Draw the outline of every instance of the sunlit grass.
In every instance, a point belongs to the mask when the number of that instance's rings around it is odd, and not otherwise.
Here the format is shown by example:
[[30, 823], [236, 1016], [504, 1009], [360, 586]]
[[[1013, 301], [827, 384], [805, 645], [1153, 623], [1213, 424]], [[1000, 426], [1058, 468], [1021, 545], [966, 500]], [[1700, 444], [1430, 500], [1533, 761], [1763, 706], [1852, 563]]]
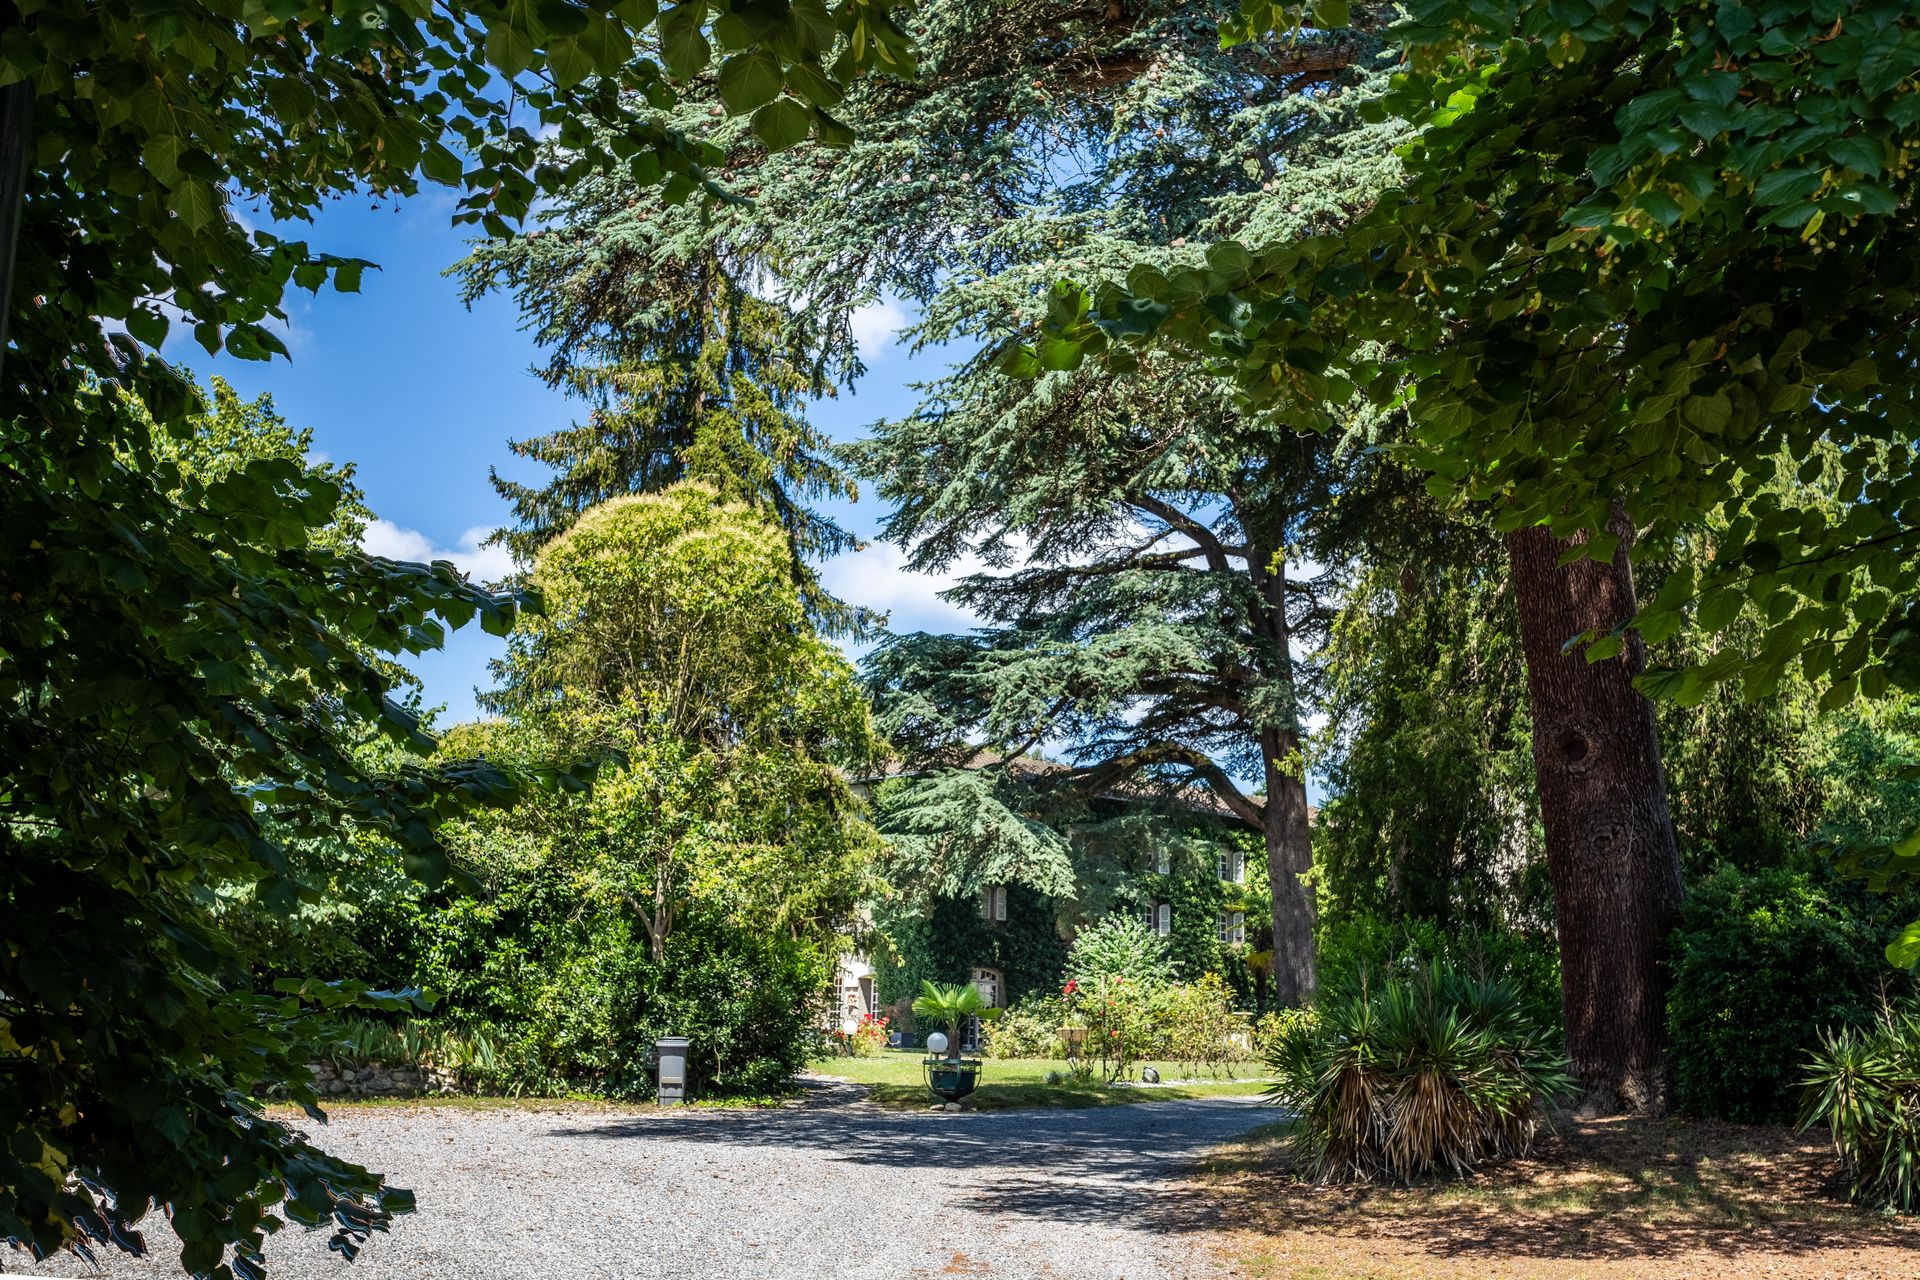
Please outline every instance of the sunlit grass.
[[[1067, 1108], [1261, 1094], [1267, 1086], [1257, 1063], [1235, 1064], [1233, 1076], [1203, 1074], [1196, 1080], [1182, 1064], [1162, 1062], [1140, 1064], [1158, 1071], [1163, 1081], [1180, 1082], [1153, 1086], [1134, 1084], [1105, 1085], [1097, 1078], [1073, 1078], [1065, 1061], [1039, 1059], [985, 1060], [982, 1066], [979, 1086], [965, 1104], [981, 1110], [1045, 1107]], [[936, 1105], [926, 1090], [922, 1065], [925, 1054], [918, 1050], [889, 1050], [874, 1058], [834, 1057], [816, 1061], [811, 1067], [817, 1072], [868, 1086], [871, 1101], [893, 1109], [913, 1109]]]

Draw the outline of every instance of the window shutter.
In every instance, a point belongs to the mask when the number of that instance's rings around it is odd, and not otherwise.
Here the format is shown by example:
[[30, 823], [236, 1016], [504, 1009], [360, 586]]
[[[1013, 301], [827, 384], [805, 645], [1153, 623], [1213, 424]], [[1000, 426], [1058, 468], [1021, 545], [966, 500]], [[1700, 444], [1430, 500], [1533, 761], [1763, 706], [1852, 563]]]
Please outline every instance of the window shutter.
[[1007, 919], [1007, 890], [1005, 885], [994, 886], [993, 895], [994, 921], [1003, 922]]
[[1156, 874], [1164, 876], [1170, 874], [1170, 854], [1166, 849], [1156, 851], [1155, 860], [1155, 868]]
[[1157, 931], [1162, 936], [1169, 936], [1171, 929], [1171, 909], [1170, 904], [1160, 903], [1157, 909]]

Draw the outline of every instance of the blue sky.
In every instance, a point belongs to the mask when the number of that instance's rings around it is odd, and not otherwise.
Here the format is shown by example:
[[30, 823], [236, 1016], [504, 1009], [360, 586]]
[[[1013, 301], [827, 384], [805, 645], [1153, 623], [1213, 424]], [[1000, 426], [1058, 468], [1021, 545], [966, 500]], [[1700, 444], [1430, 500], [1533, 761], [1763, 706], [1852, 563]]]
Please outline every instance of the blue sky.
[[[508, 297], [490, 297], [468, 310], [444, 270], [463, 256], [469, 229], [450, 226], [451, 196], [425, 195], [397, 206], [347, 201], [330, 206], [312, 227], [294, 231], [319, 249], [373, 260], [358, 294], [292, 292], [285, 340], [293, 357], [265, 363], [209, 357], [182, 332], [168, 342], [165, 354], [201, 374], [225, 376], [244, 397], [269, 391], [290, 425], [313, 429], [313, 448], [337, 462], [351, 462], [379, 523], [369, 534], [368, 549], [405, 559], [451, 558], [479, 578], [497, 576], [505, 567], [504, 551], [476, 545], [508, 515], [487, 481], [490, 467], [529, 481], [542, 479], [545, 469], [511, 457], [505, 441], [547, 430], [570, 419], [577, 409], [530, 372], [541, 356]], [[952, 630], [968, 625], [968, 616], [934, 594], [950, 581], [906, 573], [898, 549], [871, 543], [884, 509], [865, 499], [829, 509], [870, 546], [825, 568], [829, 588], [852, 602], [890, 611], [895, 628]], [[892, 336], [907, 317], [898, 307], [879, 307], [859, 317], [867, 374], [852, 391], [820, 403], [813, 419], [838, 440], [857, 439], [871, 422], [912, 409], [910, 382], [939, 374], [944, 360], [934, 355], [911, 356]], [[486, 663], [503, 648], [475, 624], [453, 634], [446, 650], [414, 661], [430, 705], [446, 705], [442, 724], [474, 716], [474, 688], [487, 683]]]
[[[509, 298], [494, 295], [467, 309], [446, 269], [464, 255], [469, 229], [451, 226], [452, 197], [435, 193], [394, 206], [343, 201], [327, 208], [312, 227], [293, 232], [325, 251], [368, 259], [381, 267], [365, 273], [359, 294], [289, 294], [285, 339], [292, 357], [266, 363], [209, 357], [182, 331], [169, 340], [164, 354], [200, 374], [224, 376], [246, 398], [268, 391], [288, 423], [313, 431], [313, 449], [338, 463], [352, 462], [377, 522], [365, 542], [369, 550], [401, 559], [451, 558], [478, 579], [499, 577], [509, 566], [503, 549], [478, 546], [509, 514], [487, 481], [490, 467], [523, 480], [544, 480], [545, 468], [511, 457], [505, 441], [546, 431], [571, 419], [578, 407], [544, 385], [530, 370], [542, 357]], [[844, 600], [888, 613], [894, 630], [963, 631], [975, 620], [936, 595], [958, 575], [935, 577], [907, 572], [900, 549], [873, 541], [885, 508], [865, 497], [858, 504], [830, 503], [826, 508], [868, 545], [823, 567], [825, 585]], [[863, 312], [857, 327], [868, 372], [851, 391], [818, 403], [812, 419], [838, 441], [859, 438], [874, 421], [911, 411], [917, 397], [909, 384], [939, 376], [948, 357], [910, 353], [894, 336], [909, 317], [896, 305]], [[475, 623], [451, 635], [446, 649], [411, 661], [430, 706], [444, 706], [441, 726], [476, 716], [475, 690], [490, 685], [487, 663], [505, 648]], [[1322, 799], [1320, 780], [1309, 780], [1314, 802]]]

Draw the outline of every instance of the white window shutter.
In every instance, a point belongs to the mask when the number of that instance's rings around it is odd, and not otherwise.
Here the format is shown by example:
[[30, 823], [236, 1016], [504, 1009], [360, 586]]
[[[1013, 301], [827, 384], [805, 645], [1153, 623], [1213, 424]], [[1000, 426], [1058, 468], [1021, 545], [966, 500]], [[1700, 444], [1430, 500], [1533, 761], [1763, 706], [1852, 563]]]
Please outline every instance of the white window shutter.
[[1155, 868], [1156, 874], [1164, 876], [1170, 874], [1170, 853], [1164, 848], [1156, 851], [1155, 862]]
[[1171, 931], [1171, 908], [1169, 903], [1160, 903], [1157, 908], [1157, 931], [1162, 936], [1168, 936]]
[[994, 886], [993, 893], [994, 921], [1003, 922], [1007, 919], [1007, 889], [1005, 885]]

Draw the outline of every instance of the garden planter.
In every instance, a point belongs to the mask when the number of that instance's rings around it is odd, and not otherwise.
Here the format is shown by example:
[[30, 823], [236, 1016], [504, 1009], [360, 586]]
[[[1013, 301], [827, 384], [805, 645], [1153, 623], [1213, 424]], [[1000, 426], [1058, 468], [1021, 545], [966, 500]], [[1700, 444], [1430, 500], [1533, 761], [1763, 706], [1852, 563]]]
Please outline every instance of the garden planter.
[[958, 1059], [930, 1057], [923, 1061], [928, 1089], [934, 1096], [948, 1103], [957, 1103], [976, 1089], [981, 1063], [980, 1059]]

